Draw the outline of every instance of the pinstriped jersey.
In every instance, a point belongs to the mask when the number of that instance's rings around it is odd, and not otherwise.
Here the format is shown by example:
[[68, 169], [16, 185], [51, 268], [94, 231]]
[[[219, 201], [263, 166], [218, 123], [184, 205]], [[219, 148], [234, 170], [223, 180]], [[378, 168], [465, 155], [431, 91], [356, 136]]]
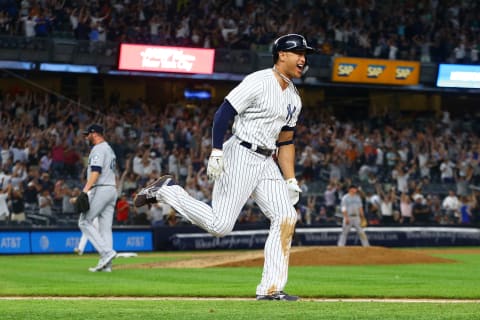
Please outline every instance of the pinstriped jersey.
[[255, 72], [245, 77], [240, 84], [233, 89], [226, 97], [226, 98], [237, 112], [232, 129], [232, 133], [242, 140], [267, 149], [275, 149], [279, 133], [284, 126], [295, 127], [302, 106], [300, 98], [293, 82], [283, 91], [274, 73], [273, 69], [269, 68]]
[[116, 185], [116, 177], [115, 173], [116, 167], [116, 157], [114, 152], [108, 143], [104, 141], [93, 146], [89, 155], [88, 164], [87, 177], [89, 177], [91, 173], [91, 166], [96, 166], [101, 167], [102, 170], [96, 182], [97, 185]]

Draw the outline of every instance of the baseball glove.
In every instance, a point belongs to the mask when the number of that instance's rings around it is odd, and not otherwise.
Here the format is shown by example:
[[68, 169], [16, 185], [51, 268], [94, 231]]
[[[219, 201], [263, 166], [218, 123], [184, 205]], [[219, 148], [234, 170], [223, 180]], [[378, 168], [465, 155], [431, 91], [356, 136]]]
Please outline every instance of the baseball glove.
[[364, 228], [368, 226], [368, 222], [366, 218], [363, 216], [361, 218], [361, 227]]
[[88, 211], [90, 207], [89, 203], [89, 199], [87, 193], [83, 192], [81, 192], [79, 196], [77, 198], [74, 204], [74, 206], [75, 210], [78, 214], [87, 212]]

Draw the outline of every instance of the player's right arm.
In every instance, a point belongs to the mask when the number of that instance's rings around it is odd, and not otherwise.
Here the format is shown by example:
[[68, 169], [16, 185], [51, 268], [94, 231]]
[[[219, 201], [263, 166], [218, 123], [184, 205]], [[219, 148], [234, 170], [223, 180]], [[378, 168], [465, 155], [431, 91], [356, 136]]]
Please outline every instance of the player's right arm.
[[212, 143], [213, 149], [221, 150], [223, 149], [223, 145], [225, 134], [227, 130], [237, 114], [237, 112], [226, 98], [224, 101], [215, 113], [214, 118], [212, 132]]
[[215, 114], [212, 131], [212, 150], [208, 161], [207, 170], [207, 175], [209, 179], [214, 181], [219, 178], [223, 171], [224, 164], [223, 163], [223, 143], [226, 132], [237, 113], [237, 112], [229, 102], [226, 98]]

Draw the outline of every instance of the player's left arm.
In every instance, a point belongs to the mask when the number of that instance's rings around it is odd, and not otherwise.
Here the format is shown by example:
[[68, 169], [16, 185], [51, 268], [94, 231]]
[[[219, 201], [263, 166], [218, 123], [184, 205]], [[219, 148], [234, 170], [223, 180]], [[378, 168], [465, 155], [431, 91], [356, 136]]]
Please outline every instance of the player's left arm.
[[295, 178], [295, 147], [293, 139], [294, 139], [294, 128], [285, 126], [281, 131], [277, 140], [277, 154], [278, 164], [280, 168], [285, 179], [286, 180], [293, 178]]

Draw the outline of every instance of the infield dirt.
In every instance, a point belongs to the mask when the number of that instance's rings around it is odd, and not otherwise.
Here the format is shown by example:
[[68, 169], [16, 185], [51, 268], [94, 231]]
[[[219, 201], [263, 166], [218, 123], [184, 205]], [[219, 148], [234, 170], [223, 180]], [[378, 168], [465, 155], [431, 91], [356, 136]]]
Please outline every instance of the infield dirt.
[[[378, 265], [401, 264], [449, 263], [453, 263], [456, 261], [433, 256], [432, 254], [443, 252], [439, 250], [420, 250], [394, 249], [382, 247], [295, 247], [291, 249], [290, 260], [290, 266], [310, 266], [333, 265]], [[198, 268], [221, 267], [248, 267], [263, 266], [263, 251], [259, 250], [254, 251], [222, 252], [175, 253], [176, 261], [162, 261], [150, 263], [118, 265], [117, 269], [130, 268]], [[165, 255], [160, 253], [157, 255], [161, 257]], [[172, 252], [167, 255], [172, 258]], [[480, 252], [478, 249], [476, 253]]]

